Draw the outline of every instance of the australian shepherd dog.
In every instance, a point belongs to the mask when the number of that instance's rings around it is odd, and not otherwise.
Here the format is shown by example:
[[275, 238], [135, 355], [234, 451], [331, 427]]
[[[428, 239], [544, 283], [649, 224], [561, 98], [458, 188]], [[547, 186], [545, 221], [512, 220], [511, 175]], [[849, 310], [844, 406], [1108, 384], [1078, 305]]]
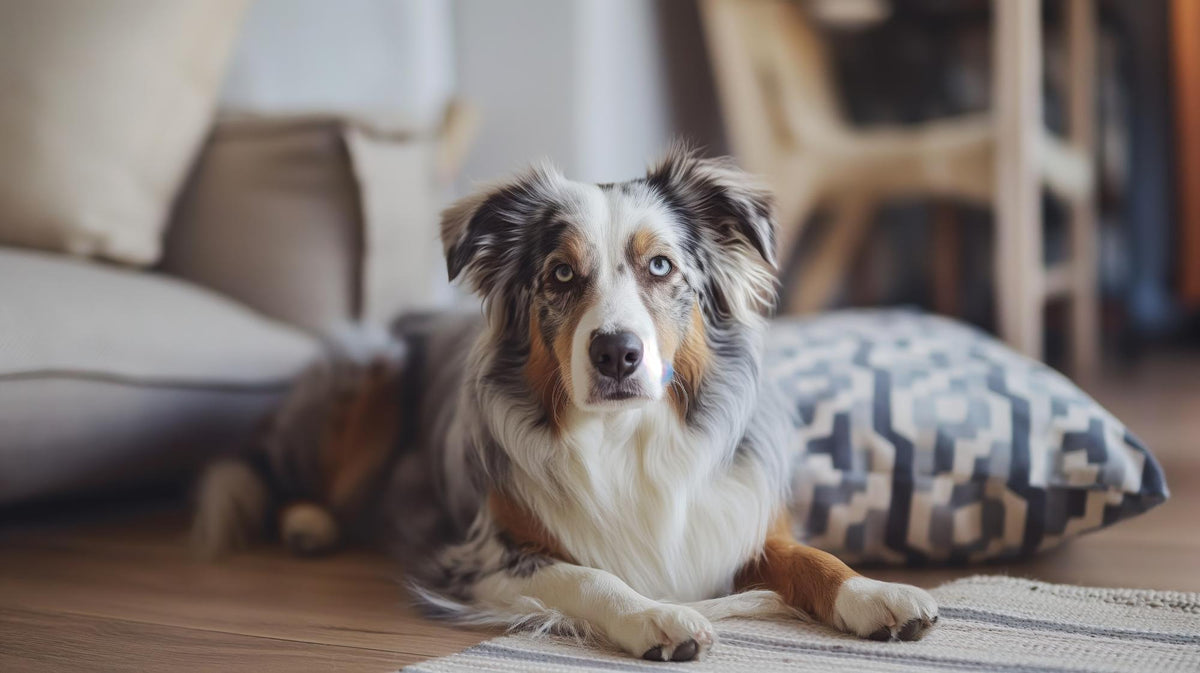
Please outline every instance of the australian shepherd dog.
[[646, 660], [682, 661], [700, 658], [715, 642], [712, 620], [732, 616], [796, 615], [866, 639], [915, 640], [937, 621], [937, 604], [920, 588], [865, 579], [833, 556], [797, 542], [789, 515], [788, 487], [796, 434], [789, 410], [761, 380], [763, 342], [775, 296], [775, 237], [771, 198], [731, 163], [676, 149], [639, 179], [613, 184], [580, 184], [544, 166], [464, 199], [443, 212], [441, 231], [448, 271], [482, 298], [482, 315], [407, 317], [394, 325], [385, 341], [335, 339], [331, 355], [302, 376], [256, 448], [210, 467], [200, 485], [195, 537], [204, 554], [221, 554], [253, 535], [276, 534], [297, 553], [323, 552], [339, 540], [366, 537], [400, 555], [418, 597], [436, 612], [466, 622], [575, 630]]

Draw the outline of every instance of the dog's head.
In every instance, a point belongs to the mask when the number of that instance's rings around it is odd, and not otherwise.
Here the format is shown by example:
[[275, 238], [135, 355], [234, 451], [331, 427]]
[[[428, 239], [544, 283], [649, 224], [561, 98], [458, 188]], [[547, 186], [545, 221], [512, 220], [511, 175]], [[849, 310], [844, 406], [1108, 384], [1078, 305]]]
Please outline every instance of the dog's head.
[[442, 236], [451, 280], [461, 276], [484, 300], [498, 348], [517, 349], [525, 378], [554, 417], [566, 403], [591, 412], [619, 409], [660, 400], [669, 392], [685, 406], [709, 368], [722, 331], [743, 324], [759, 322], [774, 302], [774, 224], [770, 197], [727, 159], [703, 159], [679, 148], [649, 170], [645, 177], [617, 184], [591, 185], [569, 181], [555, 170], [543, 167], [458, 202], [443, 213]]

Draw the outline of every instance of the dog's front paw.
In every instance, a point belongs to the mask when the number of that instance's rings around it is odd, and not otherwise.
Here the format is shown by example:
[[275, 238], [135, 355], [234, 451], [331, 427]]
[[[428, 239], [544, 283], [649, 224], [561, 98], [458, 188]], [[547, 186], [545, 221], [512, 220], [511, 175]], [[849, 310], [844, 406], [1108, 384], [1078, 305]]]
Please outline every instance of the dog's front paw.
[[655, 661], [689, 661], [699, 659], [712, 645], [715, 639], [712, 625], [706, 618], [693, 609], [685, 606], [668, 604], [656, 604], [648, 609], [622, 616], [608, 631], [609, 637], [619, 646], [632, 655]]
[[853, 577], [842, 583], [835, 601], [833, 622], [837, 628], [864, 638], [881, 641], [902, 640], [909, 641], [919, 639], [938, 619], [938, 610], [934, 599], [925, 590], [905, 584], [881, 582], [862, 577]]

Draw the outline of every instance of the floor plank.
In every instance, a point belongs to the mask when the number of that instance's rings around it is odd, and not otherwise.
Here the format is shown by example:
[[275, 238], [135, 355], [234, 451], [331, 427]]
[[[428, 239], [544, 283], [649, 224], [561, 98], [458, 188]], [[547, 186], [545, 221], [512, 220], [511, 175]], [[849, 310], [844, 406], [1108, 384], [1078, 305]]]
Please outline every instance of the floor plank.
[[311, 670], [376, 672], [394, 670], [416, 659], [389, 652], [351, 647], [338, 647], [285, 640], [74, 615], [0, 607], [0, 670], [9, 672], [82, 670], [91, 671], [121, 671], [140, 670], [260, 672]]
[[185, 523], [180, 515], [128, 522], [124, 521], [72, 531], [37, 532], [5, 538], [0, 557], [0, 605], [93, 618], [118, 620], [336, 646], [370, 648], [424, 659], [468, 646], [491, 634], [454, 629], [420, 618], [405, 602], [394, 565], [368, 552], [349, 552], [325, 559], [303, 560], [289, 558], [278, 549], [266, 548], [235, 556], [219, 564], [193, 561], [181, 536]]

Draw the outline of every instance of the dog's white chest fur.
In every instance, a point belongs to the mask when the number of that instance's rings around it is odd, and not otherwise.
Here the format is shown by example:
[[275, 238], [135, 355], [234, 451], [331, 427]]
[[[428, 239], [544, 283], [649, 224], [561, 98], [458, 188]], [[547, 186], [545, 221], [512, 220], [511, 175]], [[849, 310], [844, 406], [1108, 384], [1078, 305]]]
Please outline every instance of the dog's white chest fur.
[[562, 438], [561, 462], [555, 469], [563, 489], [555, 497], [535, 486], [525, 492], [537, 501], [530, 503], [549, 530], [578, 563], [612, 572], [646, 597], [678, 601], [700, 600], [728, 593], [737, 570], [761, 548], [774, 506], [759, 467], [737, 461], [723, 465], [717, 457], [728, 453], [703, 444], [707, 440], [687, 431], [670, 408], [662, 404], [620, 414], [572, 419], [570, 434]]

